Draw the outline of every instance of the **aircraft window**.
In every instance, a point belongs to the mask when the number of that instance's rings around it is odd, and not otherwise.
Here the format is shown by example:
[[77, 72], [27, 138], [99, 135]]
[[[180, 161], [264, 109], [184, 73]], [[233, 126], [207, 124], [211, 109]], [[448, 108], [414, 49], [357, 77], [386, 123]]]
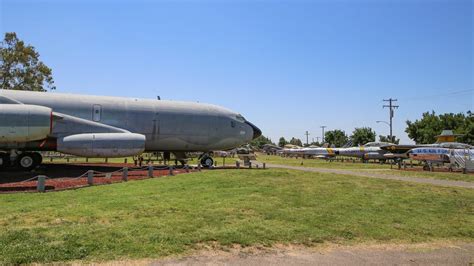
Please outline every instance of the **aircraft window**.
[[245, 122], [246, 120], [243, 116], [239, 114], [239, 115], [236, 116], [236, 119], [240, 122]]
[[235, 121], [231, 121], [231, 127], [234, 128], [236, 127], [236, 125]]

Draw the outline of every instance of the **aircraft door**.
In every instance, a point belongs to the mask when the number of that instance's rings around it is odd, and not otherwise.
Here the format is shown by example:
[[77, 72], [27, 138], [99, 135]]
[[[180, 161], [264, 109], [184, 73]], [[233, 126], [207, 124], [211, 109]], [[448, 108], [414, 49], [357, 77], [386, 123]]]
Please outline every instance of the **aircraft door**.
[[99, 105], [95, 104], [94, 106], [93, 104], [92, 116], [92, 120], [96, 122], [99, 122], [101, 120], [101, 116], [102, 110], [101, 105]]

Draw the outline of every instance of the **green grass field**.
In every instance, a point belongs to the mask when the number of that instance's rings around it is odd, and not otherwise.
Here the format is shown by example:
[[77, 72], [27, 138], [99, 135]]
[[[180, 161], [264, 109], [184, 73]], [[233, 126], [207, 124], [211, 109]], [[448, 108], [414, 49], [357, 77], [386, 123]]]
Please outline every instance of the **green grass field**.
[[448, 188], [358, 177], [270, 169], [266, 170], [219, 170], [80, 189], [53, 193], [9, 194], [0, 195], [0, 264], [10, 264], [40, 262], [61, 262], [78, 260], [97, 261], [124, 259], [154, 258], [193, 251], [201, 245], [216, 245], [225, 248], [236, 243], [244, 246], [261, 245], [268, 246], [278, 243], [313, 245], [320, 243], [354, 244], [367, 242], [374, 243], [406, 243], [445, 240], [474, 241], [474, 192], [468, 189]]
[[[452, 180], [461, 181], [474, 182], [474, 175], [470, 174], [439, 172], [413, 171], [403, 170], [399, 170], [395, 164], [392, 170], [389, 164], [367, 163], [361, 163], [359, 160], [354, 163], [350, 162], [334, 162], [318, 159], [306, 159], [284, 158], [280, 156], [271, 156], [260, 154], [257, 158], [259, 162], [263, 162], [277, 164], [295, 166], [311, 167], [318, 168], [339, 169], [363, 171], [367, 170], [373, 173], [375, 172], [388, 175], [393, 175], [411, 177]], [[420, 166], [416, 166], [417, 168], [421, 168]]]

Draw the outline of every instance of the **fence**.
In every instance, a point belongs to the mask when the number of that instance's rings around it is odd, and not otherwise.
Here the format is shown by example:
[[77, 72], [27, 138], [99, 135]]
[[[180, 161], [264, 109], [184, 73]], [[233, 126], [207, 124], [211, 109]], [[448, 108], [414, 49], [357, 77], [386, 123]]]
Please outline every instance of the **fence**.
[[[176, 169], [172, 166], [167, 166], [159, 167], [151, 165], [147, 166], [139, 167], [131, 167], [133, 168], [124, 167], [118, 170], [110, 172], [104, 172], [93, 170], [89, 170], [80, 175], [76, 177], [68, 178], [67, 182], [84, 179], [86, 180], [88, 186], [93, 186], [96, 178], [102, 178], [111, 179], [113, 176], [121, 173], [121, 181], [128, 182], [130, 173], [137, 172], [146, 172], [146, 178], [153, 178], [156, 171], [167, 171], [167, 176], [174, 176]], [[18, 182], [19, 183], [24, 183], [33, 181], [37, 181], [36, 190], [39, 192], [46, 192], [46, 181], [49, 179], [54, 180], [44, 175], [37, 175], [37, 176]], [[191, 171], [190, 167], [186, 165], [183, 169], [187, 174]], [[199, 171], [201, 171], [200, 167], [195, 168]], [[74, 186], [70, 188], [75, 188], [79, 186]]]

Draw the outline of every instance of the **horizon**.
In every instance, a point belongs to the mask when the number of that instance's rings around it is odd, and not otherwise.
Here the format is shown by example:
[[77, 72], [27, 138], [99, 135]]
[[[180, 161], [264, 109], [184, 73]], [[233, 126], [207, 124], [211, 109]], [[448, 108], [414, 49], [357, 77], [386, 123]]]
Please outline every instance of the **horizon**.
[[396, 98], [400, 107], [394, 113], [394, 135], [400, 138], [400, 143], [412, 143], [405, 132], [406, 120], [414, 121], [421, 118], [424, 112], [449, 113], [463, 113], [474, 110], [473, 51], [473, 3], [469, 1], [362, 1], [232, 2], [150, 2], [146, 1], [113, 3], [109, 1], [63, 3], [59, 1], [16, 1], [4, 0], [0, 2], [2, 32], [16, 32], [20, 39], [35, 47], [42, 61], [52, 69], [57, 93], [73, 93], [125, 97], [192, 101], [216, 104], [243, 114], [248, 120], [262, 129], [264, 135], [276, 143], [282, 135], [288, 140], [295, 136], [305, 142], [305, 132], [310, 131], [309, 139], [321, 137], [321, 126], [327, 126], [326, 130], [341, 129], [349, 136], [356, 127], [371, 127], [379, 135], [389, 135], [388, 126], [376, 120], [388, 121], [389, 111], [382, 108], [383, 99]]

